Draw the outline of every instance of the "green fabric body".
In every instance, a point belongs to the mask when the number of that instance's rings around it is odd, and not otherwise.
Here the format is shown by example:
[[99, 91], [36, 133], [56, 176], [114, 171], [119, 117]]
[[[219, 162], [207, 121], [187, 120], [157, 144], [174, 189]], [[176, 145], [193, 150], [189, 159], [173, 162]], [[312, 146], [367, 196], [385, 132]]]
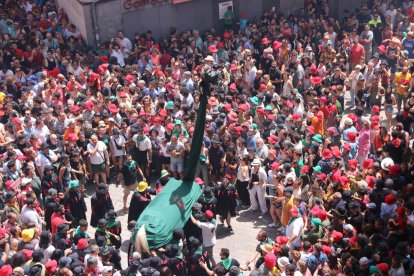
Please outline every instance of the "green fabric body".
[[203, 93], [201, 93], [198, 115], [196, 121], [196, 126], [192, 141], [188, 164], [190, 164], [186, 169], [183, 180], [177, 180], [172, 177], [163, 189], [145, 209], [138, 219], [130, 241], [135, 244], [136, 233], [144, 225], [146, 233], [149, 249], [157, 249], [169, 243], [172, 239], [172, 233], [175, 228], [183, 228], [190, 217], [192, 213], [192, 205], [197, 202], [202, 192], [201, 188], [194, 180], [202, 146], [205, 126], [206, 116], [207, 98], [210, 94], [210, 86], [206, 83], [202, 81], [201, 85]]
[[145, 227], [149, 249], [157, 249], [169, 243], [172, 239], [172, 233], [175, 228], [183, 228], [190, 216], [192, 211], [191, 208], [194, 203], [196, 203], [201, 194], [201, 188], [196, 182], [185, 182], [172, 178], [169, 181], [159, 194], [150, 203], [140, 216], [135, 227], [131, 241], [135, 242], [135, 236], [139, 229], [144, 225]]

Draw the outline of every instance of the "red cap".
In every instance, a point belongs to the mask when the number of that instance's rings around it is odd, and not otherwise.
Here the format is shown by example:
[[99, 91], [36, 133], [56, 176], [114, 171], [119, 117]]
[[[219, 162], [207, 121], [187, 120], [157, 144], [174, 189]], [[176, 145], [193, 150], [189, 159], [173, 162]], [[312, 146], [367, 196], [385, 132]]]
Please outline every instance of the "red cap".
[[388, 264], [384, 263], [380, 263], [376, 265], [376, 266], [381, 272], [386, 273], [388, 272], [389, 268]]
[[343, 237], [343, 234], [342, 233], [335, 230], [334, 229], [331, 235], [333, 239], [334, 242], [337, 243], [341, 241]]
[[364, 160], [362, 166], [365, 169], [371, 169], [373, 166], [374, 160], [369, 158], [368, 158]]
[[276, 236], [276, 240], [275, 238], [277, 244], [279, 244], [281, 246], [287, 244], [289, 240], [286, 236], [278, 236], [277, 238]]
[[133, 76], [129, 74], [125, 76], [125, 80], [129, 83], [133, 83], [135, 80]]
[[357, 168], [356, 167], [358, 164], [358, 159], [350, 159], [349, 161], [348, 159], [348, 163], [347, 161], [349, 167], [353, 168]]
[[20, 179], [15, 181], [11, 180], [7, 180], [5, 183], [6, 188], [9, 189], [14, 189], [12, 190], [16, 189], [21, 182], [21, 180]]
[[208, 47], [208, 51], [212, 53], [216, 53], [218, 51], [216, 45], [213, 44]]
[[379, 113], [380, 111], [380, 107], [376, 105], [375, 105], [372, 107], [372, 111], [375, 113]]
[[241, 111], [245, 112], [248, 111], [248, 108], [246, 104], [239, 104], [238, 106], [238, 110]]
[[271, 168], [275, 168], [273, 169], [277, 170], [279, 169], [279, 163], [278, 162], [274, 162], [271, 164]]
[[21, 124], [21, 122], [19, 118], [17, 117], [16, 117], [12, 119], [11, 122], [17, 124]]
[[388, 170], [390, 174], [390, 175], [394, 176], [398, 176], [400, 173], [400, 166], [398, 165], [391, 165], [393, 166], [388, 166]]
[[333, 251], [332, 247], [324, 245], [322, 247], [322, 252], [326, 254], [327, 255], [331, 254]]
[[88, 110], [92, 110], [92, 109], [94, 106], [93, 102], [91, 101], [86, 101], [84, 104], [85, 108]]
[[292, 119], [296, 121], [297, 120], [301, 119], [301, 117], [298, 113], [294, 113], [292, 116]]
[[313, 85], [317, 85], [321, 83], [322, 83], [323, 79], [320, 77], [311, 77], [311, 82]]
[[230, 38], [230, 34], [227, 32], [226, 31], [223, 35], [223, 38]]
[[331, 147], [331, 149], [332, 155], [336, 157], [336, 158], [340, 158], [341, 152], [340, 154], [340, 150], [338, 146], [335, 146]]
[[[227, 113], [231, 112], [232, 107], [231, 104], [225, 104], [223, 107], [223, 108]], [[233, 113], [237, 115], [237, 114], [233, 112]]]
[[263, 83], [262, 82], [259, 86], [259, 89], [265, 89], [266, 87], [267, 86]]
[[268, 44], [271, 42], [267, 39], [269, 38], [264, 37], [261, 41], [261, 44], [264, 45]]
[[327, 149], [325, 149], [324, 151], [323, 149], [322, 158], [325, 159], [331, 159], [333, 156], [331, 150]]
[[174, 128], [174, 125], [172, 123], [168, 123], [166, 126], [166, 129], [171, 130], [175, 129]]
[[12, 266], [7, 264], [8, 265], [3, 265], [0, 269], [0, 276], [9, 276], [11, 275], [13, 270]]
[[71, 110], [72, 113], [77, 112], [79, 112], [80, 111], [80, 107], [76, 105], [74, 105]]
[[356, 140], [356, 133], [354, 132], [347, 132], [347, 137], [350, 142], [355, 142]]
[[207, 210], [205, 213], [205, 215], [206, 219], [210, 220], [213, 219], [214, 215], [212, 212], [213, 211]]
[[317, 178], [322, 179], [320, 180], [325, 181], [327, 177], [327, 175], [323, 173], [319, 174], [317, 174]]
[[351, 236], [353, 237], [349, 238], [349, 241], [351, 245], [355, 245], [357, 242], [357, 236]]
[[77, 244], [77, 248], [82, 250], [86, 248], [88, 245], [88, 240], [84, 238], [83, 238], [79, 239], [79, 240]]
[[278, 140], [277, 136], [273, 135], [270, 135], [268, 138], [268, 142], [271, 144], [276, 144]]
[[230, 69], [231, 71], [235, 71], [238, 70], [238, 66], [237, 65], [233, 63], [232, 65], [231, 63]]
[[264, 261], [265, 261], [264, 263], [265, 267], [269, 269], [273, 269], [276, 265], [276, 255], [272, 253], [269, 253], [264, 256]]
[[108, 105], [108, 110], [112, 113], [116, 113], [118, 112], [118, 108], [115, 104], [112, 104]]
[[32, 255], [33, 251], [32, 250], [24, 249], [23, 248], [22, 252], [24, 255], [26, 259], [27, 260], [28, 260], [32, 259]]
[[391, 205], [395, 203], [395, 196], [392, 194], [388, 194], [385, 198], [385, 202], [386, 204]]
[[315, 132], [315, 128], [313, 126], [309, 126], [305, 129], [308, 131], [312, 134], [313, 134], [317, 133]]
[[353, 123], [357, 122], [358, 119], [356, 115], [354, 114], [348, 114], [348, 117], [351, 118], [352, 122], [353, 120]]
[[291, 215], [293, 218], [297, 218], [299, 215], [299, 211], [297, 207], [294, 207], [289, 210], [289, 211]]
[[45, 268], [47, 272], [51, 273], [51, 274], [55, 272], [57, 268], [57, 261], [55, 260], [50, 260], [45, 264]]
[[302, 166], [300, 171], [302, 172], [300, 173], [305, 173], [305, 174], [309, 172], [310, 168], [308, 165], [304, 165]]
[[161, 109], [158, 113], [159, 115], [163, 117], [167, 116], [167, 111], [165, 109]]
[[369, 175], [367, 175], [365, 179], [368, 185], [369, 189], [373, 189], [375, 185], [375, 180], [377, 179], [373, 176]]

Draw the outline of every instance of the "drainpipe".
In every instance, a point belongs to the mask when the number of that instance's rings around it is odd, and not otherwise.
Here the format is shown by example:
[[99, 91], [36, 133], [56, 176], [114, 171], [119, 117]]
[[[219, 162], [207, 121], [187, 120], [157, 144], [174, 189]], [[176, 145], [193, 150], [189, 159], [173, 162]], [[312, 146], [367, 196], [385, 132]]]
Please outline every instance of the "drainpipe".
[[95, 46], [98, 46], [99, 42], [100, 44], [99, 31], [99, 26], [96, 14], [96, 8], [95, 4], [100, 0], [94, 0], [93, 4], [92, 2], [91, 15], [92, 21], [92, 25], [94, 29], [95, 35]]

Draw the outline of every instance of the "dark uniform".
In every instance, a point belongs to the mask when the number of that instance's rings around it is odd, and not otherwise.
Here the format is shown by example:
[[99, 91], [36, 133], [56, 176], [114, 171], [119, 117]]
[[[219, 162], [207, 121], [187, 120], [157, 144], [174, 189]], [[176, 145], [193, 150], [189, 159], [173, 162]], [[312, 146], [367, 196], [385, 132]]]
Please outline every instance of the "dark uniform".
[[112, 201], [110, 196], [108, 192], [108, 188], [106, 184], [99, 184], [96, 190], [96, 192], [91, 198], [91, 207], [92, 211], [90, 225], [93, 227], [97, 227], [98, 223], [100, 219], [105, 217], [105, 215], [109, 210], [114, 209]]

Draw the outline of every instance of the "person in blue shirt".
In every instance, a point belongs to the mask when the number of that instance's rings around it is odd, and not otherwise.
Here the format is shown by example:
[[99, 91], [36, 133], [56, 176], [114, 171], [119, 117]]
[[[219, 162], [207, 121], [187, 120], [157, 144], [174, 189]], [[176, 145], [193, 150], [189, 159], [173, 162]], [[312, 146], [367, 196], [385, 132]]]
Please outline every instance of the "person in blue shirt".
[[414, 58], [414, 32], [410, 31], [411, 32], [408, 32], [406, 37], [402, 42], [402, 48], [408, 52], [408, 58], [410, 59]]

